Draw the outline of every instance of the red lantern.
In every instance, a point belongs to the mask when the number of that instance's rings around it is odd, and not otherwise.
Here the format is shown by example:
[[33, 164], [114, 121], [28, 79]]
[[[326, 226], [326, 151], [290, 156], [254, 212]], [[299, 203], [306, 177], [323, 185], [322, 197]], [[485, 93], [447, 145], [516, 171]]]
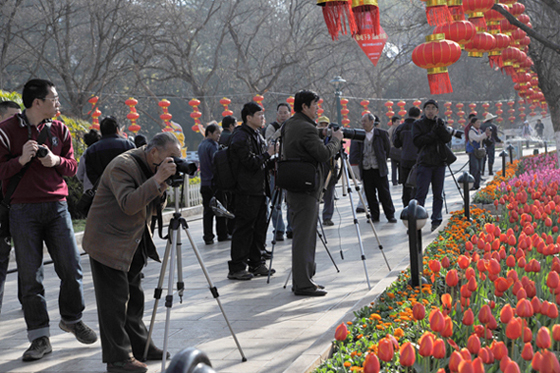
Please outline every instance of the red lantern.
[[[491, 9], [484, 13], [484, 17], [487, 23], [487, 26], [488, 30], [496, 30], [497, 32], [501, 32], [500, 23], [505, 18], [502, 14], [497, 11], [493, 9]], [[509, 8], [505, 5], [500, 4], [500, 6], [506, 10], [506, 12]]]
[[476, 110], [475, 110], [477, 106], [475, 103], [472, 103], [467, 106], [470, 108], [472, 114], [473, 112], [476, 113]]
[[163, 109], [163, 114], [160, 115], [160, 120], [161, 118], [164, 122], [166, 126], [163, 130], [165, 132], [169, 132], [173, 131], [173, 129], [168, 122], [172, 119], [172, 115], [168, 113], [168, 107], [170, 106], [170, 102], [168, 100], [164, 99], [157, 104]]
[[529, 16], [525, 14], [522, 14], [517, 17], [518, 20], [526, 25], [528, 25], [530, 24], [530, 20]]
[[426, 4], [426, 15], [428, 24], [432, 26], [441, 25], [452, 22], [453, 20], [451, 13], [449, 11], [446, 0], [423, 0]]
[[444, 34], [426, 35], [426, 42], [416, 47], [413, 52], [412, 57], [413, 62], [418, 66], [423, 68], [428, 69], [428, 78], [431, 94], [440, 94], [453, 92], [447, 69], [448, 66], [458, 61], [461, 54], [461, 48], [459, 44], [450, 40], [444, 40]]
[[323, 99], [321, 98], [320, 98], [317, 103], [318, 107], [317, 112], [318, 116], [321, 116], [323, 114], [324, 110], [322, 108]]
[[127, 119], [131, 120], [131, 124], [128, 128], [129, 130], [135, 134], [142, 128], [140, 126], [136, 124], [136, 120], [139, 118], [139, 114], [137, 112], [135, 108], [138, 102], [135, 98], [130, 98], [125, 101], [125, 103], [128, 107], [129, 105], [130, 111], [127, 115]]
[[510, 13], [517, 18], [520, 15], [525, 12], [525, 6], [522, 4], [518, 2], [511, 4], [511, 6], [509, 8], [509, 13]]
[[468, 21], [463, 20], [461, 21], [455, 21], [451, 23], [440, 26], [438, 26], [434, 29], [433, 34], [437, 34], [441, 33], [445, 34], [445, 39], [454, 41], [459, 44], [463, 45], [467, 43], [475, 37], [476, 33], [476, 27], [472, 23]]
[[463, 0], [463, 6], [464, 12], [468, 15], [469, 21], [473, 23], [477, 28], [481, 28], [482, 30], [486, 30], [487, 25], [484, 17], [484, 13], [491, 9], [495, 2], [494, 0]]
[[484, 53], [488, 52], [494, 49], [496, 45], [496, 40], [491, 34], [484, 32], [478, 32], [475, 36], [469, 43], [465, 44], [464, 48], [468, 53], [468, 57], [474, 57], [478, 58], [482, 57]]
[[218, 102], [222, 105], [224, 109], [222, 113], [222, 116], [225, 117], [230, 115], [234, 115], [232, 111], [228, 109], [228, 106], [231, 102], [231, 100], [225, 97]]
[[507, 19], [504, 19], [500, 21], [500, 26], [501, 32], [507, 34], [513, 32], [516, 28], [517, 30], [517, 26], [511, 24]]
[[464, 104], [462, 103], [457, 103], [456, 106], [460, 111], [464, 106]]
[[100, 108], [96, 108], [94, 112], [92, 114], [92, 119], [93, 117], [91, 129], [100, 130], [99, 119], [98, 119], [102, 114], [102, 112], [98, 109]]
[[295, 100], [293, 96], [287, 97], [286, 102], [290, 105], [291, 111], [292, 116], [294, 113], [293, 107], [294, 103]]
[[363, 107], [362, 116], [371, 112], [368, 110], [368, 106], [370, 103], [370, 101], [368, 100], [362, 100], [360, 103], [361, 106]]
[[508, 47], [503, 50], [501, 55], [502, 59], [502, 71], [505, 70], [506, 74], [510, 76], [514, 74], [513, 66], [518, 60], [521, 56], [521, 52], [518, 48], [512, 47]]
[[356, 24], [358, 34], [367, 34], [380, 35], [380, 20], [378, 4], [378, 0], [352, 0], [352, 9]]
[[95, 105], [98, 101], [98, 96], [92, 96], [89, 100], [88, 98], [88, 103], [93, 104], [91, 105]]
[[413, 103], [413, 106], [420, 107], [420, 105], [423, 103], [419, 100], [415, 100]]
[[502, 51], [510, 45], [510, 37], [504, 34], [500, 33], [495, 33], [497, 34], [493, 34], [496, 42], [495, 47], [488, 53], [489, 61], [491, 67], [502, 67], [503, 63], [502, 56]]
[[317, 5], [321, 6], [325, 22], [330, 35], [333, 40], [338, 40], [338, 34], [341, 32], [347, 34], [346, 20], [348, 22], [348, 26], [351, 36], [355, 35], [357, 32], [357, 28], [352, 11], [351, 5], [351, 1], [347, 0], [318, 0]]
[[452, 17], [455, 21], [465, 20], [463, 7], [462, 4], [462, 0], [447, 0], [448, 9]]

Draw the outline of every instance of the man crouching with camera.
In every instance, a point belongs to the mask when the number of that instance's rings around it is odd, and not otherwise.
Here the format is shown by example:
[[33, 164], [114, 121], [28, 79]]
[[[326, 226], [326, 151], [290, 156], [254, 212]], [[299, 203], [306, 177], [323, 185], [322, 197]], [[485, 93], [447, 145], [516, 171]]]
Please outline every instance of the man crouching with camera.
[[325, 145], [318, 133], [315, 122], [317, 110], [317, 103], [320, 97], [313, 91], [302, 90], [295, 95], [294, 108], [295, 114], [284, 124], [283, 145], [283, 159], [298, 160], [314, 164], [318, 171], [318, 184], [314, 190], [306, 193], [287, 192], [287, 200], [290, 207], [293, 231], [292, 254], [292, 275], [293, 289], [296, 295], [311, 296], [323, 296], [327, 294], [323, 286], [315, 283], [312, 278], [315, 273], [316, 232], [318, 217], [319, 197], [323, 188], [324, 178], [320, 162], [326, 162], [339, 151], [343, 135], [340, 129], [332, 132], [331, 140]]
[[[176, 173], [176, 165], [172, 157], [181, 157], [180, 144], [175, 136], [167, 132], [157, 134], [146, 146], [131, 150], [116, 157], [106, 168], [101, 178], [96, 194], [89, 212], [82, 245], [85, 251], [89, 253], [96, 298], [101, 338], [103, 363], [107, 363], [107, 372], [147, 372], [147, 365], [137, 360], [142, 359], [148, 336], [148, 332], [142, 318], [144, 311], [144, 294], [141, 284], [141, 272], [149, 257], [159, 262], [159, 258], [151, 236], [149, 225], [152, 216], [162, 204], [161, 198], [167, 187], [166, 180]], [[150, 342], [147, 360], [162, 360], [162, 351]]]

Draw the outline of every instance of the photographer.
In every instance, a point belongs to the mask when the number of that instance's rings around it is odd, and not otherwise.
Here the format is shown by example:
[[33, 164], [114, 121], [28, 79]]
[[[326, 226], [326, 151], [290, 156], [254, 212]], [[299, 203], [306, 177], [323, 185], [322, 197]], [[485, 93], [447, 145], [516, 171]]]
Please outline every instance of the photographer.
[[485, 158], [485, 153], [481, 156], [476, 154], [478, 150], [485, 150], [482, 145], [483, 141], [488, 139], [491, 135], [491, 130], [488, 126], [485, 131], [482, 131], [481, 126], [481, 121], [476, 117], [472, 117], [470, 121], [471, 126], [468, 133], [468, 140], [466, 144], [466, 151], [469, 156], [469, 171], [475, 180], [474, 184], [471, 190], [475, 190], [479, 189], [481, 180], [481, 172]]
[[424, 115], [418, 120], [413, 123], [413, 143], [418, 149], [418, 161], [416, 183], [417, 186], [415, 199], [423, 206], [431, 183], [432, 187], [433, 199], [431, 221], [431, 231], [435, 231], [442, 221], [443, 191], [444, 184], [446, 152], [444, 148], [449, 141], [451, 141], [452, 135], [448, 131], [444, 121], [437, 116], [439, 110], [437, 102], [431, 99], [423, 104]]
[[313, 91], [302, 90], [295, 95], [294, 108], [295, 114], [284, 124], [283, 153], [285, 159], [296, 159], [314, 164], [318, 171], [317, 179], [319, 184], [315, 191], [304, 193], [287, 192], [287, 200], [290, 208], [293, 231], [292, 254], [292, 275], [293, 289], [296, 295], [311, 296], [323, 296], [327, 294], [324, 287], [313, 282], [312, 278], [315, 273], [315, 258], [319, 197], [323, 188], [324, 178], [321, 162], [326, 162], [338, 152], [341, 146], [342, 132], [338, 130], [334, 131], [329, 143], [325, 145], [318, 134], [315, 121], [317, 114], [319, 96]]
[[403, 124], [398, 127], [395, 131], [392, 140], [395, 147], [402, 148], [399, 177], [399, 183], [403, 185], [402, 201], [403, 207], [407, 207], [409, 202], [413, 197], [414, 188], [406, 185], [406, 182], [412, 168], [416, 163], [418, 150], [414, 144], [412, 134], [413, 123], [420, 118], [421, 112], [419, 108], [413, 105], [408, 111], [408, 115]]
[[[147, 365], [136, 360], [141, 358], [147, 341], [148, 332], [142, 319], [144, 311], [144, 294], [141, 284], [141, 272], [149, 257], [159, 262], [159, 259], [149, 227], [152, 215], [156, 213], [161, 204], [161, 198], [167, 187], [166, 180], [176, 173], [176, 165], [171, 157], [181, 157], [180, 143], [170, 132], [158, 133], [145, 147], [131, 150], [118, 156], [107, 167], [102, 176], [89, 213], [82, 244], [85, 251], [89, 254], [97, 304], [102, 348], [102, 358], [109, 372], [147, 372]], [[148, 353], [148, 360], [162, 360], [162, 351], [151, 344]]]

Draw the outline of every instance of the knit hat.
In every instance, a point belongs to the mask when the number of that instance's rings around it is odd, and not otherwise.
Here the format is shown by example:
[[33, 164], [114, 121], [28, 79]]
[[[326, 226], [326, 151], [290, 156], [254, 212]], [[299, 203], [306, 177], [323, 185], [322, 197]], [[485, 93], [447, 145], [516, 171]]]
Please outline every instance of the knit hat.
[[325, 116], [322, 116], [317, 119], [317, 123], [321, 123], [324, 122], [328, 124], [330, 124], [330, 122], [329, 118]]
[[423, 106], [423, 109], [425, 109], [427, 105], [431, 104], [435, 106], [435, 107], [439, 109], [439, 107], [436, 101], [432, 99], [430, 99], [426, 101]]

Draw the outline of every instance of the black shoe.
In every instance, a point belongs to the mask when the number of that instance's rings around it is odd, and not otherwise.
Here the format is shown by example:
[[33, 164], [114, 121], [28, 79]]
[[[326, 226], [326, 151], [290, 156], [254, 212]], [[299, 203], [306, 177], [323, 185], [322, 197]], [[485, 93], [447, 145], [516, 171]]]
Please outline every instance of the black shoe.
[[375, 218], [372, 218], [371, 221], [375, 223], [380, 221], [379, 217]]
[[493, 171], [489, 171], [489, 175], [494, 175]]
[[479, 187], [471, 187], [470, 189], [471, 191], [475, 191], [479, 189]]
[[231, 280], [238, 280], [243, 281], [250, 280], [254, 277], [253, 274], [245, 270], [243, 270], [233, 273], [234, 272], [229, 272], [227, 278]]
[[288, 239], [292, 239], [293, 237], [293, 232], [289, 231], [290, 232], [286, 232], [286, 236]]
[[206, 245], [210, 245], [214, 244], [214, 240], [213, 239], [211, 240], [204, 240], [204, 241]]
[[124, 361], [119, 362], [107, 363], [107, 371], [113, 373], [144, 373], [148, 371], [147, 365], [139, 361], [134, 358], [129, 359]]
[[326, 226], [334, 226], [334, 224], [331, 219], [326, 219], [324, 220], [323, 221], [323, 225]]
[[315, 288], [311, 288], [309, 289], [296, 290], [295, 289], [294, 294], [300, 296], [325, 296], [327, 293], [327, 291], [323, 289]]
[[[143, 355], [142, 357], [137, 357], [135, 356], [136, 359], [140, 361], [161, 361], [163, 357], [163, 350], [156, 347], [151, 347], [153, 348], [149, 348], [146, 360], [143, 359]], [[169, 359], [171, 356], [169, 352], [167, 352], [166, 355], [166, 359]]]
[[280, 233], [275, 235], [275, 239], [277, 242], [280, 241], [284, 241], [284, 237], [283, 232], [281, 235]]
[[76, 338], [80, 343], [87, 344], [94, 344], [97, 340], [97, 336], [95, 332], [81, 321], [72, 324], [68, 324], [61, 320], [59, 324], [60, 329], [66, 332], [74, 334]]
[[31, 345], [24, 353], [22, 357], [22, 361], [32, 361], [41, 359], [44, 355], [52, 353], [52, 348], [48, 337], [44, 336], [45, 337], [40, 337], [32, 341]]
[[[249, 272], [254, 276], [256, 277], [259, 276], [268, 276], [269, 271], [268, 267], [264, 264], [261, 265], [255, 268], [249, 268]], [[270, 274], [272, 275], [276, 272], [275, 270], [271, 268], [270, 270]]]
[[441, 224], [441, 222], [435, 222], [437, 223], [432, 223], [431, 228], [431, 232], [435, 231]]
[[388, 222], [391, 223], [397, 223], [397, 219], [394, 217], [390, 217], [389, 219], [388, 217]]
[[356, 213], [365, 213], [365, 209], [361, 207], [359, 207], [356, 209]]
[[267, 250], [263, 250], [262, 253], [262, 258], [266, 260], [270, 260], [272, 257], [272, 252], [271, 252]]
[[[232, 236], [228, 234], [226, 237], [218, 237], [218, 242], [231, 241], [232, 237]], [[214, 242], [209, 243], [211, 244]]]

